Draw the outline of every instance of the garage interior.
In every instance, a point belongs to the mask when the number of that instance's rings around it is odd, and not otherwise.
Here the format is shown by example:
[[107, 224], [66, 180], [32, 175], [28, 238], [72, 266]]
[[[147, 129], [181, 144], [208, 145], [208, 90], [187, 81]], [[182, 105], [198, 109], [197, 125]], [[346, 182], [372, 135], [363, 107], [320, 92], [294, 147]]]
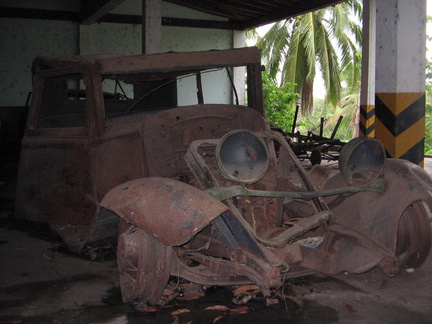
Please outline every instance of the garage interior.
[[[240, 0], [213, 1], [177, 0], [164, 1], [156, 0], [40, 1], [36, 6], [33, 1], [17, 1], [0, 0], [0, 81], [1, 155], [0, 202], [1, 206], [0, 251], [3, 261], [0, 267], [0, 323], [201, 323], [261, 322], [266, 320], [278, 323], [326, 323], [345, 322], [430, 323], [432, 316], [432, 263], [431, 256], [419, 269], [406, 269], [394, 278], [387, 277], [377, 269], [358, 275], [316, 276], [289, 281], [285, 295], [289, 296], [283, 304], [267, 305], [258, 299], [245, 313], [209, 311], [204, 308], [228, 303], [233, 293], [223, 288], [208, 293], [205, 300], [177, 301], [174, 306], [153, 310], [138, 311], [121, 302], [115, 252], [107, 250], [105, 257], [93, 260], [69, 252], [47, 227], [29, 225], [14, 218], [15, 183], [22, 137], [31, 96], [31, 63], [36, 56], [54, 57], [83, 54], [114, 53], [132, 54], [238, 48], [245, 46], [245, 30], [342, 2], [331, 0], [244, 1]], [[424, 137], [426, 44], [426, 1], [418, 1], [414, 4], [401, 0], [364, 0], [363, 63], [359, 130], [362, 135], [375, 137], [381, 141], [390, 157], [405, 159], [424, 167], [431, 175], [432, 165], [423, 155]], [[174, 313], [184, 308], [189, 311]]]

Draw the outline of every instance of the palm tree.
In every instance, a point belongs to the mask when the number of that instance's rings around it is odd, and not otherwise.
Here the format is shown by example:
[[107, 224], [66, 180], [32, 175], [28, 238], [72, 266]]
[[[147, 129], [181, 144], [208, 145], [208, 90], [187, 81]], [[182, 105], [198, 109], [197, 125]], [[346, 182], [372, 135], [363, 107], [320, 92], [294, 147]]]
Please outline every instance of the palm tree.
[[333, 129], [337, 124], [340, 117], [343, 117], [339, 126], [339, 130], [337, 136], [337, 138], [341, 140], [346, 141], [358, 136], [358, 128], [355, 126], [358, 124], [359, 114], [359, 93], [353, 93], [344, 97], [338, 102], [333, 115], [328, 118], [323, 126], [328, 129]]
[[351, 18], [355, 17], [361, 22], [362, 6], [359, 0], [351, 0], [334, 6], [275, 23], [263, 37], [258, 39], [257, 46], [262, 50], [262, 54], [271, 77], [275, 78], [280, 75], [281, 85], [288, 83], [297, 83], [297, 92], [301, 93], [301, 104], [303, 112], [310, 112], [313, 104], [313, 84], [318, 71], [323, 79], [326, 92], [326, 102], [335, 106], [341, 96], [342, 81], [345, 81], [347, 87], [353, 88], [358, 87], [360, 75], [359, 70], [359, 58], [357, 54], [361, 43], [361, 25]]

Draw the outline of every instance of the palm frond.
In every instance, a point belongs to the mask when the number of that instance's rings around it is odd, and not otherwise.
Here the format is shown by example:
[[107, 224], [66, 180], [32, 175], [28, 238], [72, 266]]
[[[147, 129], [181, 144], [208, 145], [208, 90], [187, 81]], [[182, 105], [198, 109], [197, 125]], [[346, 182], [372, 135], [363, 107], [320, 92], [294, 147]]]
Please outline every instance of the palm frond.
[[[297, 84], [296, 92], [300, 92], [306, 112], [310, 106], [313, 95], [312, 88], [316, 74], [321, 74], [324, 81], [326, 93], [326, 102], [335, 106], [341, 96], [342, 91], [341, 80], [347, 83], [347, 89], [358, 92], [360, 69], [360, 58], [358, 54], [361, 42], [361, 28], [360, 24], [362, 13], [362, 7], [361, 0], [350, 0], [340, 4], [303, 15], [277, 23], [269, 29], [268, 33], [258, 41], [257, 46], [262, 49], [264, 60], [271, 77], [275, 79], [279, 74], [282, 85], [287, 82]], [[353, 16], [358, 19], [351, 20]]]
[[318, 36], [319, 42], [317, 42], [318, 50], [318, 59], [320, 63], [322, 76], [326, 90], [326, 101], [330, 104], [335, 106], [340, 97], [341, 84], [340, 81], [340, 72], [339, 65], [337, 59], [337, 55], [327, 31], [324, 26], [320, 23], [318, 31]]
[[268, 31], [264, 37], [260, 38], [256, 44], [257, 47], [261, 49], [262, 57], [266, 65], [267, 69], [269, 73], [272, 78], [276, 78], [277, 73], [280, 71], [280, 67], [284, 64], [286, 57], [285, 53], [286, 53], [291, 36], [290, 27], [290, 21], [286, 20], [274, 24]]
[[343, 118], [340, 124], [340, 133], [347, 134], [347, 138], [343, 138], [343, 140], [347, 140], [352, 138], [354, 134], [355, 128], [356, 116], [358, 112], [359, 102], [359, 94], [352, 94], [342, 98], [337, 105], [337, 111], [325, 121], [324, 127], [330, 129], [334, 129], [341, 115]]

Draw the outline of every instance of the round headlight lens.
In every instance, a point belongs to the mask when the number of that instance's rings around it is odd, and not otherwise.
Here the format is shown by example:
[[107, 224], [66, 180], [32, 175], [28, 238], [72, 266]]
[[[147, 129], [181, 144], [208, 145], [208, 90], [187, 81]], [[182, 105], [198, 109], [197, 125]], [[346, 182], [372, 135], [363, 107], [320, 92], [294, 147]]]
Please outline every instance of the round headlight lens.
[[339, 159], [339, 168], [344, 179], [352, 186], [361, 186], [366, 185], [376, 180], [383, 172], [386, 162], [386, 155], [385, 150], [381, 142], [376, 139], [369, 137], [359, 137], [350, 141], [342, 148]]
[[256, 134], [248, 130], [236, 130], [226, 134], [217, 145], [216, 150], [216, 158], [217, 166], [220, 172], [225, 178], [238, 182], [250, 184], [259, 181], [267, 172], [269, 165], [269, 156], [267, 146], [263, 140]]

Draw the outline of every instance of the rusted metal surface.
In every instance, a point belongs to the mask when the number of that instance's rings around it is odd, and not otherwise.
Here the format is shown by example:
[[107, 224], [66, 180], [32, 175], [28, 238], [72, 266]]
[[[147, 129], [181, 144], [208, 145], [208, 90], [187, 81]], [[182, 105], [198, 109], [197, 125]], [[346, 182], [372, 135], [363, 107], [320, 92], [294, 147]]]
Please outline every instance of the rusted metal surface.
[[351, 141], [343, 147], [341, 157], [339, 161], [339, 168], [343, 176], [347, 183], [353, 186], [360, 186], [364, 183], [370, 183], [375, 180], [381, 175], [385, 166], [386, 158], [386, 153], [383, 145], [376, 139], [368, 137], [360, 137]]
[[16, 212], [27, 219], [34, 221], [62, 224], [87, 225], [91, 224], [91, 218], [87, 215], [93, 215], [97, 206], [84, 196], [91, 191], [91, 166], [89, 153], [87, 149], [88, 142], [87, 138], [60, 138], [53, 136], [44, 136], [42, 137], [27, 137], [23, 140], [20, 165], [20, 174], [18, 181]]
[[279, 128], [273, 128], [277, 131], [283, 133], [298, 158], [302, 160], [310, 160], [311, 164], [314, 165], [321, 164], [321, 160], [338, 160], [342, 148], [344, 147], [345, 143], [335, 138], [338, 129], [344, 116], [340, 116], [336, 125], [329, 139], [323, 136], [324, 120], [322, 116], [319, 128], [319, 134], [315, 134], [309, 130], [306, 136], [295, 130], [297, 126], [296, 124], [299, 111], [299, 106], [297, 106], [295, 112], [291, 133], [287, 133]]
[[145, 303], [153, 305], [157, 304], [168, 280], [171, 271], [173, 252], [172, 247], [161, 244], [154, 238], [140, 228], [129, 225], [122, 224], [123, 230], [120, 232], [118, 244], [118, 262], [120, 277], [120, 285], [122, 293], [122, 298], [124, 302], [129, 302], [133, 300], [138, 304], [141, 300], [136, 300], [137, 296]]
[[[378, 265], [389, 275], [395, 275], [405, 263], [403, 259], [398, 260], [397, 256], [408, 251], [402, 251], [404, 244], [399, 242], [402, 238], [401, 231], [417, 242], [416, 248], [417, 258], [424, 261], [430, 251], [430, 226], [422, 226], [422, 230], [414, 234], [415, 230], [404, 228], [400, 229], [402, 216], [410, 212], [413, 205], [419, 204], [423, 207], [409, 214], [414, 223], [427, 224], [428, 216], [428, 210], [432, 204], [430, 191], [432, 182], [427, 173], [419, 167], [405, 160], [389, 159], [383, 173], [384, 178], [389, 182], [385, 193], [364, 192], [346, 196], [326, 199], [343, 231], [335, 231], [341, 234], [335, 238], [331, 236], [326, 236], [327, 242], [319, 249], [334, 251], [334, 255], [327, 252], [321, 254], [316, 251], [308, 251], [304, 253], [309, 260], [314, 259], [314, 266], [318, 271], [339, 273], [343, 271], [358, 272], [364, 272]], [[327, 189], [338, 188], [346, 182], [339, 173], [327, 180], [324, 187]], [[353, 242], [347, 243], [347, 234], [353, 239], [361, 234], [361, 237]], [[360, 259], [363, 264], [359, 266], [359, 258], [357, 254], [364, 255]], [[338, 241], [339, 236], [343, 237], [342, 241]], [[422, 236], [420, 240], [416, 238], [417, 235]], [[332, 247], [338, 246], [337, 251]], [[328, 230], [332, 231], [331, 225]], [[346, 248], [345, 243], [350, 247]], [[327, 261], [332, 258], [331, 262]]]
[[[220, 284], [236, 284], [236, 281], [245, 282], [252, 282], [258, 285], [266, 296], [270, 296], [270, 288], [279, 288], [281, 284], [281, 269], [288, 269], [277, 257], [269, 258], [269, 254], [264, 252], [265, 248], [254, 240], [250, 232], [245, 228], [242, 225], [229, 210], [213, 221], [212, 226], [216, 232], [207, 248], [211, 250], [214, 240], [216, 243], [220, 240], [223, 246], [219, 246], [219, 253], [225, 258], [217, 258], [192, 251], [184, 250], [178, 254], [180, 258], [175, 260], [178, 264], [176, 273], [196, 282], [207, 284], [213, 284], [216, 282]], [[206, 266], [206, 271], [202, 271], [202, 268], [198, 268], [190, 267], [183, 263], [187, 260], [194, 260]]]
[[149, 176], [156, 176], [171, 177], [188, 174], [190, 171], [184, 159], [186, 153], [190, 144], [194, 141], [203, 139], [207, 140], [218, 139], [230, 131], [243, 127], [254, 131], [263, 130], [266, 126], [265, 121], [261, 114], [255, 110], [247, 110], [240, 106], [228, 105], [224, 106], [208, 104], [209, 105], [198, 105], [194, 107], [184, 107], [171, 109], [154, 115], [148, 116], [145, 121], [142, 128], [148, 172]]
[[[373, 141], [362, 139], [347, 145], [349, 153], [341, 152], [342, 172], [317, 165], [309, 172], [304, 168], [284, 135], [271, 129], [263, 114], [260, 54], [255, 48], [237, 50], [143, 55], [74, 57], [59, 60], [41, 59], [34, 63], [34, 94], [22, 150], [17, 193], [17, 214], [25, 219], [47, 222], [62, 235], [72, 249], [79, 251], [86, 242], [115, 236], [119, 228], [118, 260], [123, 301], [157, 304], [170, 274], [203, 284], [232, 284], [255, 283], [266, 296], [282, 285], [282, 278], [292, 278], [316, 271], [329, 274], [345, 271], [357, 273], [379, 267], [391, 277], [403, 266], [421, 266], [429, 252], [431, 237], [428, 215], [432, 202], [432, 181], [423, 170], [407, 161], [390, 160], [385, 164], [384, 151]], [[206, 104], [202, 73], [209, 68], [219, 70], [244, 65], [248, 73], [248, 106], [225, 104]], [[195, 77], [193, 96], [199, 104], [179, 107], [177, 101], [177, 81], [186, 75]], [[234, 134], [248, 134], [246, 142]], [[221, 148], [229, 141], [228, 151]]]
[[111, 190], [100, 203], [101, 206], [111, 210], [128, 222], [144, 230], [165, 245], [178, 245], [186, 242], [211, 221], [229, 208], [199, 189], [178, 181], [165, 178], [158, 178], [150, 177], [129, 181]]
[[[417, 201], [423, 201], [430, 207], [432, 203], [431, 191], [432, 187], [432, 182], [430, 177], [423, 169], [416, 165], [405, 160], [388, 159], [383, 175], [388, 182], [387, 190], [383, 194], [368, 192], [360, 193], [346, 198], [341, 204], [332, 209], [340, 224], [346, 227], [364, 234], [383, 247], [390, 253], [394, 253], [396, 249], [396, 239], [395, 235], [398, 231], [399, 221], [404, 211], [412, 204]], [[327, 180], [324, 188], [336, 188], [344, 181], [339, 174]], [[331, 199], [326, 200], [330, 203]]]
[[[261, 65], [257, 47], [223, 51], [155, 54], [151, 55], [103, 55], [66, 57], [60, 59], [36, 58], [33, 64], [33, 96], [23, 143], [18, 179], [16, 212], [18, 216], [29, 220], [60, 224], [89, 226], [92, 222], [97, 205], [108, 191], [117, 185], [136, 178], [149, 176], [183, 176], [186, 166], [183, 161], [183, 154], [187, 149], [190, 140], [221, 137], [229, 130], [241, 128], [243, 123], [252, 129], [260, 129], [265, 122], [259, 114], [263, 112], [262, 100], [251, 100], [252, 113], [229, 105], [199, 105], [152, 118], [153, 110], [145, 114], [122, 115], [115, 119], [108, 119], [108, 104], [131, 107], [127, 100], [113, 100], [116, 94], [108, 100], [102, 84], [106, 78], [118, 77], [118, 73], [125, 72], [122, 78], [129, 82], [141, 84], [166, 79], [167, 75], [174, 77], [211, 68], [222, 68], [238, 66], [256, 66], [251, 70], [258, 71]], [[252, 97], [257, 99], [262, 95], [260, 86], [261, 75], [251, 73], [248, 78], [256, 84]], [[51, 122], [40, 123], [42, 107], [53, 106]], [[61, 81], [62, 76], [83, 76], [73, 89], [69, 89], [71, 82]], [[70, 127], [59, 120], [73, 120], [79, 117], [83, 124]], [[44, 89], [51, 78], [59, 78], [49, 93]], [[75, 104], [83, 107], [82, 112], [66, 111], [66, 107]], [[166, 134], [160, 129], [167, 121], [169, 130]], [[81, 93], [79, 97], [71, 97], [73, 91]], [[54, 98], [58, 99], [57, 105], [51, 104]], [[256, 123], [260, 117], [262, 122]]]

